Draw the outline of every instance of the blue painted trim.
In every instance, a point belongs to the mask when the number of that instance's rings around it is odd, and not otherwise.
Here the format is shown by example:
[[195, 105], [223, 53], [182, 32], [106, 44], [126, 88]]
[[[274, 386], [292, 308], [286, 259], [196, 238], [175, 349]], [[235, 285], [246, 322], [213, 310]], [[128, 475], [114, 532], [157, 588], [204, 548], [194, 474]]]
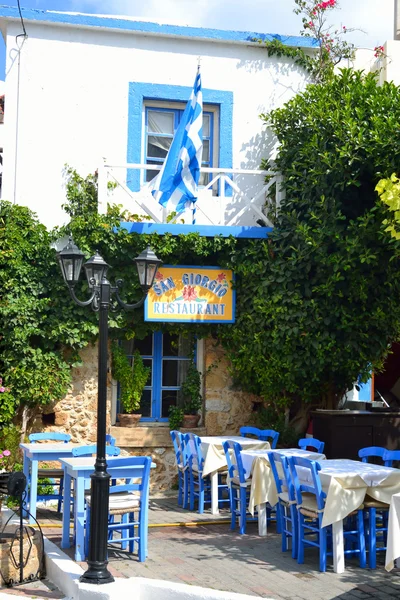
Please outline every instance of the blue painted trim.
[[213, 226], [204, 225], [174, 224], [143, 223], [121, 222], [121, 228], [126, 229], [129, 233], [150, 234], [156, 233], [159, 235], [171, 234], [172, 235], [186, 235], [192, 233], [197, 233], [202, 237], [228, 237], [261, 239], [265, 239], [272, 230], [272, 227], [260, 227], [256, 226], [252, 227], [240, 226], [221, 226], [217, 225]]
[[[237, 42], [248, 43], [260, 39], [265, 41], [280, 40], [284, 45], [309, 48], [318, 46], [317, 40], [300, 36], [287, 36], [244, 31], [224, 30], [172, 25], [164, 25], [151, 22], [137, 21], [124, 18], [99, 16], [92, 15], [59, 13], [50, 11], [22, 8], [23, 20], [62, 25], [73, 25], [81, 27], [108, 29], [135, 32], [141, 34], [149, 34], [178, 37], [205, 39], [222, 42]], [[1, 6], [0, 11], [0, 18], [20, 21], [18, 9], [14, 7]]]
[[[191, 87], [185, 86], [130, 82], [129, 86], [128, 109], [128, 129], [127, 152], [127, 162], [139, 164], [142, 162], [142, 141], [143, 137], [142, 124], [142, 118], [143, 104], [145, 100], [152, 100], [188, 103], [192, 91]], [[203, 89], [203, 104], [216, 104], [219, 108], [219, 141], [220, 149], [218, 166], [224, 168], [232, 168], [233, 161], [232, 146], [233, 116], [233, 93], [229, 91]], [[135, 192], [140, 191], [140, 170], [128, 170], [127, 177], [127, 187]]]

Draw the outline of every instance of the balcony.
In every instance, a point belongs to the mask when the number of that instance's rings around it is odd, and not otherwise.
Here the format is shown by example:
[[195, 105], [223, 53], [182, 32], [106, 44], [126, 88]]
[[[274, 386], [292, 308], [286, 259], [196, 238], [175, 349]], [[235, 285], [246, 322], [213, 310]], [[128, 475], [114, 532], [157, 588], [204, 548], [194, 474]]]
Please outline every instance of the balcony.
[[196, 231], [203, 235], [232, 235], [240, 237], [266, 238], [273, 225], [268, 215], [270, 211], [276, 211], [282, 199], [280, 179], [275, 173], [261, 170], [218, 168], [202, 168], [201, 172], [207, 174], [209, 180], [208, 184], [200, 188], [197, 202], [178, 215], [168, 215], [165, 209], [155, 201], [146, 183], [141, 184], [140, 191], [132, 191], [129, 187], [130, 174], [136, 171], [140, 172], [141, 181], [145, 182], [147, 171], [156, 173], [162, 166], [139, 164], [127, 164], [115, 165], [104, 161], [98, 171], [98, 200], [100, 212], [105, 212], [109, 201], [122, 205], [129, 215], [136, 215], [135, 219], [130, 218], [125, 225], [128, 230], [144, 233], [156, 232], [186, 233]]

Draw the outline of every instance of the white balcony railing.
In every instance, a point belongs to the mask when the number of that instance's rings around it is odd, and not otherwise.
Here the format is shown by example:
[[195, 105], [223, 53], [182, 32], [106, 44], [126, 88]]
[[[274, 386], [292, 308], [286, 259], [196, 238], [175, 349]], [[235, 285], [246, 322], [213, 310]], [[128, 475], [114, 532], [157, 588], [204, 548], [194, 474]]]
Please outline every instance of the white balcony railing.
[[[277, 208], [282, 198], [282, 193], [280, 185], [280, 178], [268, 171], [245, 169], [202, 168], [200, 172], [210, 174], [210, 180], [208, 184], [200, 188], [198, 198], [191, 208], [175, 217], [175, 222], [206, 225], [256, 225], [257, 220], [261, 220], [268, 225], [273, 226], [266, 215], [268, 204], [272, 201], [268, 193], [272, 185], [277, 184], [273, 196]], [[127, 178], [132, 171], [139, 171], [141, 178], [145, 179], [144, 174], [148, 171], [154, 171], [154, 177], [161, 166], [141, 164], [127, 164], [115, 165], [105, 162], [98, 168], [98, 200], [100, 212], [105, 212], [109, 201], [122, 205], [131, 214], [143, 215], [156, 223], [166, 223], [168, 215], [163, 207], [155, 201], [146, 183], [142, 183], [140, 191], [134, 192], [130, 189], [127, 183]], [[109, 192], [108, 182], [116, 184], [112, 192]], [[265, 181], [266, 175], [272, 175], [267, 184]]]

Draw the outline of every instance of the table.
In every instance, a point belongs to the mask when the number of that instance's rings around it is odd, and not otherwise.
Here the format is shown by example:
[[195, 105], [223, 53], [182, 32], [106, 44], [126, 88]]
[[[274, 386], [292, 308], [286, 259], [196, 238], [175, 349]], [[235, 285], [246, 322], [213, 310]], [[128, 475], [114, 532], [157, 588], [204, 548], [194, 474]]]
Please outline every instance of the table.
[[[246, 471], [247, 478], [252, 474], [252, 477], [248, 510], [253, 516], [256, 505], [258, 514], [258, 528], [260, 536], [267, 536], [266, 505], [275, 506], [278, 501], [278, 495], [275, 482], [269, 461], [269, 455], [271, 451], [261, 450], [249, 450], [245, 449], [241, 453], [243, 465]], [[323, 460], [326, 458], [324, 454], [297, 448], [292, 448], [288, 449], [275, 449], [272, 451], [287, 456], [299, 456], [313, 460]]]
[[[60, 458], [72, 457], [72, 452], [73, 448], [80, 447], [82, 444], [64, 443], [53, 443], [45, 442], [43, 443], [21, 443], [20, 447], [23, 453], [23, 471], [27, 480], [27, 495], [30, 515], [29, 518], [29, 523], [34, 523], [36, 516], [37, 493], [38, 473], [38, 463], [42, 461], [59, 461]], [[29, 483], [30, 481], [30, 489], [28, 494]]]
[[395, 560], [400, 558], [400, 493], [392, 495], [392, 500], [390, 505], [388, 525], [387, 550], [386, 549], [385, 569], [388, 571], [392, 570], [395, 565]]
[[203, 477], [210, 475], [211, 483], [211, 514], [218, 514], [218, 471], [222, 468], [227, 467], [227, 463], [222, 444], [226, 441], [233, 441], [239, 443], [244, 448], [248, 450], [259, 449], [271, 449], [269, 442], [234, 435], [232, 436], [207, 436], [201, 437], [201, 448], [204, 456]]
[[[64, 498], [62, 522], [62, 535], [61, 548], [70, 548], [70, 515], [72, 498], [71, 491], [71, 480], [74, 479], [75, 500], [74, 505], [75, 515], [74, 513], [76, 542], [75, 551], [75, 560], [79, 562], [85, 560], [84, 529], [85, 507], [85, 489], [89, 488], [90, 476], [94, 471], [95, 457], [76, 457], [59, 459], [64, 469]], [[113, 479], [132, 479], [138, 476], [142, 471], [142, 467], [135, 467], [131, 465], [114, 467], [112, 464], [114, 460], [120, 461], [122, 457], [107, 457], [107, 471]], [[156, 468], [155, 463], [151, 463], [151, 468]]]
[[322, 526], [332, 525], [333, 539], [334, 572], [343, 573], [345, 568], [344, 557], [343, 526], [343, 519], [360, 506], [367, 494], [377, 500], [390, 504], [394, 493], [400, 492], [400, 470], [392, 468], [345, 459], [323, 460], [321, 471], [319, 472], [323, 489], [327, 494]]

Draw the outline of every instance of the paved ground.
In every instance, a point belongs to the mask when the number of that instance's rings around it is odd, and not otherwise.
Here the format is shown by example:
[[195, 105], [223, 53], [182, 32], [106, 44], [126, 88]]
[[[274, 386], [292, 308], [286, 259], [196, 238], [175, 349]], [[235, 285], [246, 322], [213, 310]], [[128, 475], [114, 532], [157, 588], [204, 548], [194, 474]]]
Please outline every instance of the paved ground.
[[[317, 570], [317, 557], [313, 550], [307, 552], [305, 565], [299, 565], [286, 553], [280, 551], [280, 536], [275, 533], [275, 527], [271, 527], [267, 538], [259, 538], [255, 522], [248, 525], [248, 533], [243, 536], [231, 531], [226, 521], [229, 516], [226, 511], [216, 518], [206, 512], [203, 516], [178, 509], [175, 498], [151, 500], [149, 539], [149, 557], [145, 563], [139, 563], [136, 556], [120, 551], [110, 550], [110, 567], [114, 575], [124, 577], [141, 576], [203, 586], [226, 591], [246, 593], [258, 597], [267, 597], [276, 600], [400, 600], [400, 569], [387, 574], [383, 566], [384, 558], [381, 554], [379, 568], [373, 571], [360, 569], [354, 560], [346, 562], [346, 572], [342, 575], [333, 574], [331, 565], [324, 575]], [[46, 536], [56, 543], [61, 542], [60, 518], [52, 511], [39, 511], [38, 517]], [[43, 589], [36, 592], [35, 596], [41, 598], [60, 598], [56, 591]]]

